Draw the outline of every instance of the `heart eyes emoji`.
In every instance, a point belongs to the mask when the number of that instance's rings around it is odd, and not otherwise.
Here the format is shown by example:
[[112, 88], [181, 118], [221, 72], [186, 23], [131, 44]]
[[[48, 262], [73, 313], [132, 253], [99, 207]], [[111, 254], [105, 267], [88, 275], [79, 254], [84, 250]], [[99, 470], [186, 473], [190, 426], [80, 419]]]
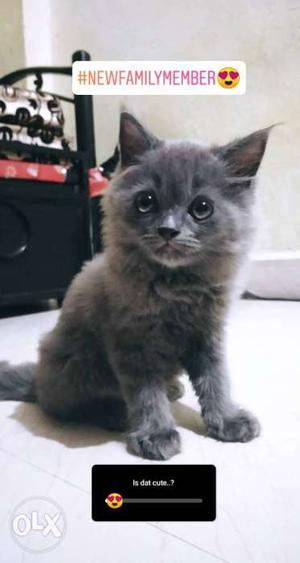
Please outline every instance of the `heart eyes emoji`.
[[221, 69], [218, 73], [217, 78], [219, 85], [223, 87], [224, 88], [233, 88], [237, 86], [240, 80], [240, 76], [238, 71], [234, 68], [230, 67], [226, 67]]
[[116, 493], [111, 493], [106, 497], [105, 501], [109, 508], [116, 509], [121, 507], [123, 503], [123, 498], [120, 494]]

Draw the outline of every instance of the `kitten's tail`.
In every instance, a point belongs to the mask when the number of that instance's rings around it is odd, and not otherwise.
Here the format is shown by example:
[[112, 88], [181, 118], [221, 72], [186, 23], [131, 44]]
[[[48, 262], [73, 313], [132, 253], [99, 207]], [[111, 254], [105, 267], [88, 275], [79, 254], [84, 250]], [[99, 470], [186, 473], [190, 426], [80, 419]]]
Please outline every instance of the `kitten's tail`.
[[6, 362], [0, 362], [0, 400], [13, 400], [31, 402], [35, 402], [36, 398], [35, 393], [35, 387], [34, 383], [36, 368], [36, 364], [32, 363], [21, 364], [17, 366], [13, 366]]

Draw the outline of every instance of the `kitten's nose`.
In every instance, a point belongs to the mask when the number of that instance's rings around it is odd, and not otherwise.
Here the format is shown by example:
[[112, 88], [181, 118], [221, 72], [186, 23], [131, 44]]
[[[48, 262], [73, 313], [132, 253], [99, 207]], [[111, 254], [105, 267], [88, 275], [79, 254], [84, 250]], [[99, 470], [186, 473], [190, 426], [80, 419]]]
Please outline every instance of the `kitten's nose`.
[[173, 228], [167, 227], [159, 227], [158, 230], [159, 235], [167, 241], [169, 241], [174, 238], [179, 234], [179, 231]]

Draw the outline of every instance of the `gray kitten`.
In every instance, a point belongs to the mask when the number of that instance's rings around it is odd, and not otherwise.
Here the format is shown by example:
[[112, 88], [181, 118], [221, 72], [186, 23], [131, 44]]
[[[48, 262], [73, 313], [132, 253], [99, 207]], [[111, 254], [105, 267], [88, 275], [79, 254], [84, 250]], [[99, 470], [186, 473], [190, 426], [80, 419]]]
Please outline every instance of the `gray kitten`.
[[161, 141], [149, 134], [131, 114], [122, 113], [120, 130], [120, 168], [104, 198], [104, 230], [105, 252], [92, 260], [73, 281], [66, 295], [57, 326], [41, 340], [38, 363], [15, 367], [2, 363], [0, 371], [0, 399], [37, 401], [46, 412], [67, 420], [92, 420], [107, 428], [125, 430], [129, 424], [128, 443], [130, 451], [147, 459], [167, 459], [180, 451], [180, 439], [168, 403], [182, 395], [182, 386], [177, 377], [183, 370], [187, 372], [198, 398], [208, 435], [219, 440], [247, 442], [259, 434], [259, 423], [253, 415], [233, 404], [230, 397], [224, 357], [224, 326], [239, 265], [248, 251], [251, 229], [251, 211], [254, 193], [253, 181], [263, 156], [270, 128], [259, 131], [223, 147], [202, 148], [198, 143]]

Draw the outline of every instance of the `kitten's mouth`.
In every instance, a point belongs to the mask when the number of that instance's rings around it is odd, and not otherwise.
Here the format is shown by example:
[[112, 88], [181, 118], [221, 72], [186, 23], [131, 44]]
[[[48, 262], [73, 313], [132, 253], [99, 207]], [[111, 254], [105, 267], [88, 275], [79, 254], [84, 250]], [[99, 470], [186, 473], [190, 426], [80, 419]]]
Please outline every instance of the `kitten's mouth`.
[[194, 259], [195, 255], [199, 253], [199, 243], [196, 244], [193, 240], [178, 241], [176, 240], [164, 241], [157, 237], [152, 236], [148, 236], [146, 246], [155, 260], [164, 263], [175, 265], [183, 264], [192, 259]]
[[173, 241], [169, 241], [161, 244], [155, 249], [155, 254], [162, 257], [163, 258], [181, 259], [185, 257], [190, 254], [187, 247], [182, 245], [183, 244], [175, 244], [177, 243]]
[[175, 243], [168, 241], [163, 243], [156, 249], [159, 251], [161, 251], [169, 253], [175, 253], [179, 251], [178, 245]]

